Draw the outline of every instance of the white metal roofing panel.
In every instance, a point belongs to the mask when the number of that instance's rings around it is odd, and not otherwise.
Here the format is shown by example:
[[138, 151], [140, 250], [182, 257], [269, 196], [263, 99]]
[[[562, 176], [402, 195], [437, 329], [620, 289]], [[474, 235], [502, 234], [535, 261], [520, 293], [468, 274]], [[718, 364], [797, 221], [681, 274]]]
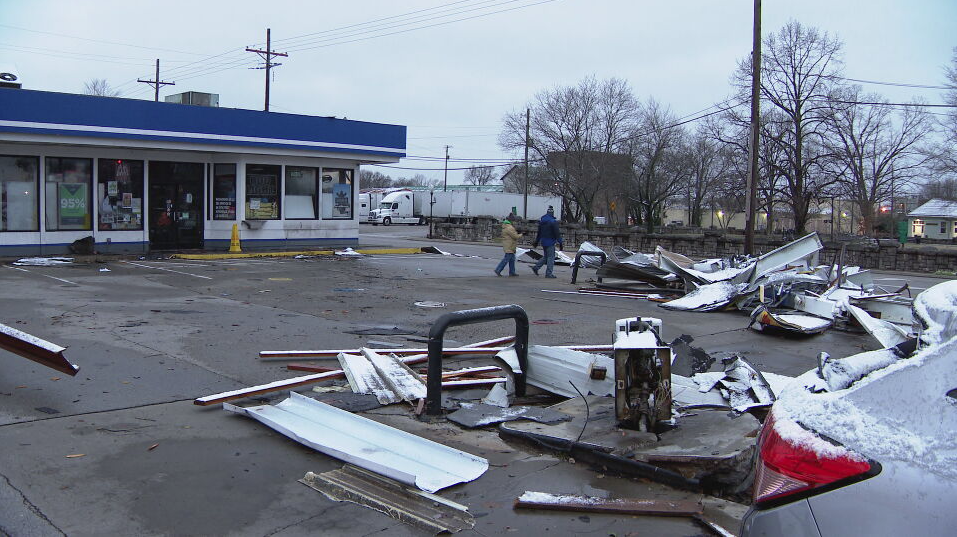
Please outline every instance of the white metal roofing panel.
[[291, 391], [289, 398], [273, 406], [265, 405], [244, 408], [224, 403], [224, 410], [247, 415], [301, 443], [328, 455], [430, 492], [434, 492], [457, 483], [470, 481], [482, 475], [489, 467], [486, 459], [423, 438], [328, 405]]

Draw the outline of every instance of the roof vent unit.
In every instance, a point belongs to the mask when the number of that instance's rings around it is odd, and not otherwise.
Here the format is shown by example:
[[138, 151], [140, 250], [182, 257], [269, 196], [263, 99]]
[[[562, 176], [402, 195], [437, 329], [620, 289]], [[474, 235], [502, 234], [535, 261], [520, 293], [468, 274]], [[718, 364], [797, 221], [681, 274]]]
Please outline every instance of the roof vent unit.
[[20, 78], [17, 68], [11, 65], [0, 65], [0, 87], [16, 88], [18, 89], [22, 87]]
[[172, 95], [169, 95], [164, 98], [165, 102], [170, 103], [185, 104], [212, 107], [219, 107], [219, 95], [215, 94], [190, 91]]

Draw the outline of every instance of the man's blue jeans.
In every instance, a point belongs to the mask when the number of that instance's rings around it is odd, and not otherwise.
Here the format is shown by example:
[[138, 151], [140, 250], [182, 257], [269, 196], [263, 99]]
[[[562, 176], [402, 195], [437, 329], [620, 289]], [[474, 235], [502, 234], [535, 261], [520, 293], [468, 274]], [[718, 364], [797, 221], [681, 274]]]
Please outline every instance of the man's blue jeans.
[[513, 275], [517, 274], [515, 265], [516, 261], [515, 253], [505, 253], [503, 258], [500, 262], [495, 270], [495, 272], [500, 274], [506, 265], [507, 263], [509, 267], [509, 275]]
[[534, 266], [534, 270], [537, 272], [543, 265], [546, 265], [546, 276], [552, 276], [556, 253], [555, 246], [554, 244], [549, 246], [542, 246], [544, 253], [544, 257], [537, 262]]

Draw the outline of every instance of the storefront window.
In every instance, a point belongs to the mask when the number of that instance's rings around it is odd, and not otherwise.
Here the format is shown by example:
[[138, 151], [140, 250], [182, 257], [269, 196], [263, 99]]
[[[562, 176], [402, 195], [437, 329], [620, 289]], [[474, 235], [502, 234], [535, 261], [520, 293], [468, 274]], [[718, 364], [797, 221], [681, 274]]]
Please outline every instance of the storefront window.
[[215, 164], [214, 168], [212, 192], [213, 194], [213, 205], [212, 212], [214, 220], [236, 220], [236, 164]]
[[353, 169], [322, 169], [322, 219], [353, 219]]
[[46, 167], [45, 190], [45, 215], [46, 229], [51, 231], [62, 230], [92, 230], [91, 195], [93, 159], [47, 157], [45, 161]]
[[143, 161], [136, 161], [105, 159], [98, 159], [98, 180], [97, 189], [99, 230], [143, 230], [143, 192], [144, 166]]
[[246, 194], [245, 217], [249, 220], [267, 220], [279, 218], [279, 199], [281, 166], [273, 165], [257, 165], [251, 164], [246, 166]]
[[320, 189], [318, 185], [319, 171], [315, 168], [286, 166], [284, 206], [285, 205], [285, 219], [317, 219], [318, 195]]
[[39, 158], [34, 157], [0, 156], [0, 231], [39, 231], [38, 202]]

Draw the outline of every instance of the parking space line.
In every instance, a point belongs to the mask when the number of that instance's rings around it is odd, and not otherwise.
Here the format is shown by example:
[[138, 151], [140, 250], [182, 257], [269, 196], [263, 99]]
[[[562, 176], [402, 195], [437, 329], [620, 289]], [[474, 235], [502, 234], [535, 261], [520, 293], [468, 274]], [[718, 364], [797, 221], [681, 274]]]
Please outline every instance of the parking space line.
[[11, 269], [38, 275], [60, 281], [68, 284], [80, 286], [77, 283], [64, 279], [36, 272], [31, 271], [24, 269], [16, 267], [7, 267]]
[[123, 263], [143, 268], [164, 271], [195, 277], [205, 279], [214, 279], [207, 276], [197, 275], [185, 272], [168, 269], [160, 267], [156, 267], [127, 261], [121, 261]]

